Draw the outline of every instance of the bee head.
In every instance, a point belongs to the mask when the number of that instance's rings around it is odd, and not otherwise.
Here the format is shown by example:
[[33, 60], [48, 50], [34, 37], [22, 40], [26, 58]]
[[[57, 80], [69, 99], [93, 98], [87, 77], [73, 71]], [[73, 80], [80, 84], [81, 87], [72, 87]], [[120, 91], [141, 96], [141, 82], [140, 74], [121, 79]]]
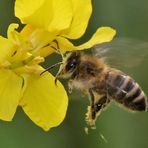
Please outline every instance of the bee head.
[[71, 52], [71, 53], [67, 55], [65, 62], [65, 66], [64, 69], [66, 73], [73, 72], [77, 67], [80, 61], [80, 52]]
[[56, 78], [70, 78], [73, 73], [76, 69], [80, 62], [80, 56], [81, 56], [80, 52], [71, 52], [69, 53], [68, 53], [64, 59], [63, 63], [60, 67], [59, 72], [57, 74]]

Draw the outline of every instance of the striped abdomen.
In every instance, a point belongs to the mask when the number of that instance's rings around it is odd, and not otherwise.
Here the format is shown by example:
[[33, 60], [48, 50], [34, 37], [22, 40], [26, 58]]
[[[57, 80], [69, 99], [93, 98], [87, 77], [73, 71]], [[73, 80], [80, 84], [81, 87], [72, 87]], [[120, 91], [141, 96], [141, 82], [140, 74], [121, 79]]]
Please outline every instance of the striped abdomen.
[[112, 70], [114, 71], [110, 71], [108, 74], [106, 82], [107, 84], [107, 89], [108, 93], [111, 98], [116, 100], [118, 102], [131, 109], [131, 110], [140, 111], [145, 111], [147, 107], [147, 98], [146, 96], [138, 84], [130, 77], [122, 73]]

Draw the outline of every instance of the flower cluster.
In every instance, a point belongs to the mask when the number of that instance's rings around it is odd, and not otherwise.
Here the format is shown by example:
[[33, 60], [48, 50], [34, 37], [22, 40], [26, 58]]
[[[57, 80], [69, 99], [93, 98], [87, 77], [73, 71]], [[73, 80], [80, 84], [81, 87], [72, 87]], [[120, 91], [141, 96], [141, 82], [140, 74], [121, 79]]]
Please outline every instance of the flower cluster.
[[68, 99], [67, 94], [62, 84], [58, 80], [58, 87], [55, 86], [54, 81], [54, 77], [48, 72], [43, 75], [39, 74], [44, 70], [39, 64], [43, 62], [47, 56], [55, 51], [53, 47], [58, 48], [63, 52], [75, 50], [80, 50], [89, 48], [96, 44], [111, 41], [115, 34], [115, 30], [109, 27], [104, 27], [98, 28], [90, 40], [83, 44], [78, 46], [74, 46], [69, 39], [73, 39], [74, 40], [79, 38], [85, 33], [92, 10], [91, 0], [49, 0], [38, 0], [34, 1], [26, 0], [15, 0], [15, 14], [21, 21], [25, 26], [20, 32], [16, 31], [18, 24], [10, 24], [7, 33], [7, 38], [0, 36], [0, 78], [0, 119], [7, 121], [11, 121], [16, 111], [18, 105], [22, 107], [24, 111], [33, 122], [45, 130], [49, 130], [51, 128], [59, 125], [63, 120], [65, 116], [68, 104]]

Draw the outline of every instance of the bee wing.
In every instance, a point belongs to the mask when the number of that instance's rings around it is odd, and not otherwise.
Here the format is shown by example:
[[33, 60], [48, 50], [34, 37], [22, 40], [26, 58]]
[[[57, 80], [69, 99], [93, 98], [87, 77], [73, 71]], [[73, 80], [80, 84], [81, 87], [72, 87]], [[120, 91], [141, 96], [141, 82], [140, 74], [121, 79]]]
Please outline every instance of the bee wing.
[[145, 60], [148, 59], [148, 42], [138, 40], [127, 38], [117, 38], [112, 41], [113, 42], [105, 43], [97, 45], [94, 46], [94, 51], [93, 49], [94, 54], [100, 58], [104, 58], [108, 64], [114, 67], [119, 68], [123, 67], [124, 68], [130, 68], [136, 66], [137, 66]]

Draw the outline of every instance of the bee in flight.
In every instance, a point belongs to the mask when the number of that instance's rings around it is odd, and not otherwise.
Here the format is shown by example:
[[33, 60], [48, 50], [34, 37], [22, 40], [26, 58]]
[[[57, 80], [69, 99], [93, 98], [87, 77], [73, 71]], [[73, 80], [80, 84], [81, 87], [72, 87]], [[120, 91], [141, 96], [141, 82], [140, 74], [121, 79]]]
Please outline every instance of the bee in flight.
[[147, 98], [145, 94], [141, 88], [135, 80], [134, 80], [129, 76], [122, 72], [116, 69], [109, 67], [105, 62], [105, 61], [93, 55], [85, 54], [81, 53], [83, 52], [71, 52], [67, 54], [63, 61], [57, 74], [55, 82], [56, 82], [56, 80], [60, 78], [69, 79], [68, 84], [70, 91], [74, 88], [86, 93], [89, 96], [90, 104], [88, 107], [88, 111], [86, 114], [86, 120], [87, 124], [91, 127], [95, 127], [95, 122], [101, 111], [104, 111], [111, 101], [115, 101], [125, 107], [133, 111], [146, 111], [147, 107]]

